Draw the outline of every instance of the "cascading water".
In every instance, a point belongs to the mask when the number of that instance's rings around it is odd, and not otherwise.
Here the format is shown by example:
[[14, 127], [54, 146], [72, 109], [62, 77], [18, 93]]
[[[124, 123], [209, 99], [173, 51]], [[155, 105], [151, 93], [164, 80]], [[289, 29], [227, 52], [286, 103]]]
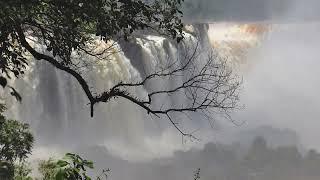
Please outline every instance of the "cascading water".
[[[29, 123], [33, 130], [39, 147], [46, 146], [62, 147], [70, 149], [80, 146], [104, 145], [112, 152], [125, 158], [138, 157], [151, 158], [155, 156], [167, 156], [178, 150], [187, 147], [181, 143], [181, 136], [165, 121], [152, 119], [143, 110], [127, 101], [119, 98], [106, 104], [99, 104], [95, 109], [95, 118], [90, 118], [88, 102], [82, 89], [72, 77], [44, 62], [36, 62], [30, 69], [24, 80], [15, 80], [12, 85], [18, 88], [23, 94], [22, 104], [12, 103], [7, 99], [8, 105], [12, 104], [9, 113], [15, 118]], [[218, 39], [209, 39], [208, 33], [209, 25], [186, 26], [186, 37], [184, 42], [180, 45], [160, 36], [150, 35], [140, 35], [132, 42], [118, 42], [116, 49], [121, 51], [112, 55], [107, 61], [93, 67], [94, 71], [87, 69], [87, 78], [90, 85], [99, 92], [106, 90], [119, 81], [136, 82], [153, 72], [158, 66], [165, 65], [168, 60], [184, 60], [180, 58], [188, 46], [192, 48], [199, 42], [199, 51], [207, 51], [214, 46], [221, 55], [240, 56], [234, 52], [223, 49], [223, 47], [233, 47]], [[180, 79], [173, 79], [167, 82], [151, 82], [143, 88], [132, 90], [142, 97], [144, 93], [157, 87], [174, 85]], [[164, 99], [169, 104], [184, 104], [183, 100], [174, 98]], [[156, 104], [161, 104], [164, 100], [160, 99]]]

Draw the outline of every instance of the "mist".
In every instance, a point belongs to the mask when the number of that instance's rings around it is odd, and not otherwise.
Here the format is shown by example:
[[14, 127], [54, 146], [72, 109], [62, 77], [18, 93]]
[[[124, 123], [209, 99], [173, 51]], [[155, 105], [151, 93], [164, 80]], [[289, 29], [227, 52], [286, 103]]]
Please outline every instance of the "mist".
[[[195, 3], [191, 6], [202, 9], [194, 12], [200, 12], [205, 15], [203, 19], [211, 19], [218, 23], [223, 22], [231, 22], [237, 24], [250, 23], [266, 23], [272, 26], [271, 30], [257, 47], [253, 47], [247, 52], [246, 63], [250, 64], [250, 68], [245, 68], [242, 73], [244, 82], [241, 103], [244, 104], [245, 108], [237, 112], [233, 117], [239, 122], [245, 123], [240, 127], [233, 127], [223, 122], [224, 126], [216, 139], [229, 139], [230, 132], [262, 125], [269, 125], [282, 128], [287, 128], [292, 129], [298, 133], [301, 138], [302, 143], [309, 148], [320, 148], [320, 144], [316, 139], [320, 134], [318, 128], [319, 126], [317, 109], [319, 109], [320, 103], [320, 99], [318, 91], [320, 79], [318, 73], [319, 60], [320, 36], [320, 14], [317, 8], [320, 2], [313, 0], [301, 1], [297, 0], [285, 1], [271, 1], [264, 0], [254, 1], [249, 0], [235, 1], [231, 0], [223, 1], [202, 1], [185, 2], [188, 4]], [[216, 11], [221, 13], [213, 15]]]
[[[199, 18], [211, 21], [211, 16], [213, 21], [222, 22], [232, 21], [234, 23], [256, 22], [272, 24], [272, 29], [261, 42], [258, 46], [251, 48], [248, 52], [245, 63], [250, 64], [250, 68], [246, 68], [241, 72], [244, 81], [241, 102], [246, 107], [233, 114], [233, 119], [240, 123], [240, 126], [224, 119], [219, 119], [216, 125], [217, 129], [204, 129], [199, 135], [203, 141], [191, 143], [194, 148], [175, 151], [171, 157], [156, 159], [143, 163], [139, 162], [135, 163], [113, 159], [110, 164], [115, 165], [115, 178], [117, 178], [117, 169], [125, 168], [128, 176], [133, 179], [192, 179], [193, 172], [198, 168], [202, 168], [202, 179], [222, 179], [228, 177], [232, 179], [244, 179], [248, 178], [242, 174], [242, 170], [247, 173], [242, 163], [238, 161], [246, 156], [255, 137], [261, 136], [267, 139], [268, 145], [275, 149], [271, 150], [279, 153], [278, 147], [292, 148], [297, 150], [296, 155], [307, 159], [307, 154], [310, 149], [320, 150], [320, 144], [316, 137], [320, 136], [319, 128], [318, 113], [320, 106], [320, 98], [318, 90], [320, 83], [319, 73], [320, 25], [320, 17], [315, 8], [319, 3], [315, 1], [302, 2], [298, 1], [246, 1], [199, 1], [198, 8], [206, 8]], [[295, 166], [303, 161], [295, 162], [294, 155], [289, 158], [290, 163], [284, 167], [288, 172], [283, 170], [281, 180], [292, 177], [292, 171], [297, 171]], [[299, 171], [302, 178], [313, 173]], [[284, 155], [279, 155], [279, 160], [285, 161]], [[215, 10], [222, 10], [216, 15]], [[99, 161], [100, 166], [106, 164]], [[265, 166], [261, 161], [258, 165]], [[267, 175], [263, 178], [272, 178]], [[320, 176], [315, 174], [315, 179]], [[207, 145], [202, 142], [209, 142]], [[101, 154], [108, 154], [107, 151]], [[295, 178], [300, 177], [295, 174]], [[271, 154], [268, 158], [272, 158]]]
[[[242, 72], [244, 81], [241, 103], [246, 107], [234, 114], [233, 118], [240, 122], [245, 122], [239, 127], [229, 122], [223, 122], [219, 129], [212, 133], [209, 139], [213, 142], [229, 144], [239, 141], [238, 136], [239, 131], [251, 132], [242, 138], [246, 140], [246, 147], [250, 147], [250, 143], [258, 134], [265, 137], [267, 133], [261, 135], [262, 131], [271, 134], [278, 134], [269, 128], [263, 129], [257, 128], [265, 125], [291, 132], [291, 141], [285, 138], [281, 141], [270, 143], [288, 147], [296, 147], [302, 156], [307, 154], [308, 150], [313, 149], [320, 150], [320, 144], [317, 139], [320, 135], [319, 127], [320, 125], [318, 111], [320, 107], [320, 99], [319, 92], [320, 80], [318, 67], [320, 66], [319, 58], [320, 40], [320, 13], [318, 9], [320, 2], [315, 0], [303, 1], [256, 1], [252, 0], [232, 1], [189, 1], [186, 5], [197, 10], [188, 9], [186, 18], [190, 21], [231, 22], [235, 23], [258, 22], [272, 24], [272, 29], [260, 45], [249, 50], [246, 60], [250, 64], [250, 68]], [[186, 179], [186, 173], [191, 178], [191, 168], [182, 168], [191, 164], [196, 168], [212, 166], [211, 170], [225, 167], [222, 162], [216, 166], [207, 164], [203, 158], [209, 158], [215, 155], [206, 154], [209, 144], [202, 150], [194, 150], [198, 156], [194, 160], [191, 151], [185, 152], [184, 156], [179, 156], [177, 152], [173, 157], [172, 164], [155, 168], [159, 176], [145, 179], [156, 179], [170, 173], [172, 178], [180, 179], [176, 176]], [[277, 136], [267, 137], [268, 141], [275, 141], [287, 136], [281, 133]], [[208, 171], [204, 170], [204, 180], [209, 175]], [[259, 133], [253, 133], [252, 129]], [[181, 157], [178, 161], [175, 157]], [[292, 166], [298, 165], [292, 162]], [[229, 160], [225, 157], [225, 161]]]
[[283, 23], [288, 22], [295, 22], [316, 21], [320, 19], [320, 14], [318, 10], [318, 6], [316, 6], [320, 3], [316, 0], [306, 0], [302, 1], [298, 0], [200, 0], [194, 1], [190, 0], [186, 0], [184, 7], [185, 17], [186, 21], [197, 22], [214, 22], [221, 21], [244, 22], [260, 21], [275, 22], [279, 22]]
[[[316, 165], [320, 164], [320, 156], [316, 151], [320, 152], [320, 143], [317, 139], [320, 135], [318, 110], [320, 106], [320, 98], [319, 94], [320, 82], [319, 70], [320, 62], [320, 12], [318, 8], [320, 4], [317, 0], [302, 1], [295, 0], [186, 0], [184, 7], [186, 23], [202, 24], [197, 27], [204, 40], [208, 42], [206, 24], [233, 23], [237, 25], [248, 23], [268, 24], [271, 28], [257, 45], [249, 48], [240, 67], [239, 75], [244, 79], [240, 100], [244, 107], [231, 114], [233, 122], [226, 118], [214, 117], [213, 128], [208, 122], [193, 121], [189, 124], [199, 140], [195, 141], [182, 139], [180, 134], [166, 122], [154, 121], [141, 110], [128, 103], [121, 100], [110, 105], [98, 107], [96, 119], [88, 122], [87, 111], [81, 104], [87, 100], [83, 98], [77, 99], [82, 92], [76, 90], [78, 85], [70, 84], [68, 79], [61, 75], [55, 75], [52, 80], [34, 80], [48, 82], [37, 87], [40, 93], [34, 92], [31, 88], [20, 84], [21, 88], [30, 88], [29, 93], [40, 98], [30, 100], [31, 103], [42, 103], [43, 109], [38, 115], [29, 107], [21, 106], [15, 110], [26, 113], [15, 117], [26, 117], [32, 128], [40, 130], [47, 149], [37, 148], [32, 158], [36, 160], [46, 158], [50, 151], [58, 156], [67, 150], [79, 152], [96, 163], [97, 171], [103, 168], [110, 168], [112, 172], [111, 180], [126, 179], [153, 180], [162, 179], [193, 179], [194, 172], [200, 167], [202, 179], [228, 179], [247, 180], [252, 169], [247, 163], [247, 157], [253, 154], [251, 148], [258, 137], [264, 138], [267, 145], [256, 151], [261, 154], [267, 152], [273, 155], [266, 157], [286, 161], [281, 168], [286, 170], [282, 180], [291, 178], [298, 168], [301, 178], [308, 176], [309, 158], [310, 152], [316, 160]], [[174, 54], [177, 50], [171, 42], [162, 38], [150, 36], [139, 38], [139, 45], [119, 44], [124, 51], [121, 56], [113, 58], [107, 75], [114, 77], [107, 82], [101, 77], [91, 77], [101, 90], [120, 79], [137, 80], [153, 68], [153, 62], [164, 61], [166, 54]], [[261, 159], [257, 166], [262, 165], [260, 170], [269, 172], [261, 177], [271, 179], [275, 170], [269, 167], [280, 163], [275, 160], [265, 165]], [[50, 85], [58, 89], [46, 100], [40, 97], [51, 89]], [[65, 93], [78, 93], [70, 100], [63, 96], [61, 92]], [[40, 122], [42, 114], [47, 112], [45, 122]], [[55, 73], [43, 66], [43, 73]], [[61, 141], [63, 145], [52, 152]], [[67, 107], [72, 103], [77, 103], [76, 107]], [[312, 171], [316, 180], [320, 175]], [[64, 105], [71, 110], [63, 111]], [[62, 90], [64, 86], [69, 86], [68, 90]], [[177, 103], [173, 98], [169, 103]], [[75, 111], [79, 114], [74, 118]], [[74, 127], [77, 131], [69, 130]], [[298, 163], [302, 167], [295, 167]], [[127, 113], [123, 113], [124, 108]], [[284, 156], [288, 152], [289, 156]]]
[[[318, 49], [320, 48], [319, 40], [320, 34], [319, 12], [315, 9], [320, 3], [316, 1], [292, 1], [287, 5], [288, 9], [282, 18], [289, 19], [297, 18], [296, 22], [289, 21], [284, 23], [273, 25], [273, 29], [259, 47], [252, 49], [248, 55], [248, 62], [254, 62], [252, 67], [248, 72], [244, 74], [244, 88], [242, 101], [247, 107], [242, 111], [240, 111], [237, 117], [251, 125], [255, 125], [268, 124], [277, 127], [286, 128], [290, 128], [296, 131], [299, 135], [303, 144], [307, 147], [320, 149], [320, 144], [316, 139], [319, 135], [319, 126], [317, 109], [320, 107], [320, 100], [318, 91], [320, 79], [318, 75], [319, 57]], [[309, 21], [311, 16], [313, 21]]]
[[317, 110], [320, 104], [318, 90], [320, 80], [318, 75], [319, 57], [318, 53], [319, 45], [320, 26], [317, 22], [313, 24], [282, 25], [276, 30], [270, 34], [267, 40], [259, 47], [249, 54], [249, 61], [254, 61], [255, 65], [245, 77], [245, 85], [243, 99], [244, 104], [246, 104], [246, 109], [239, 113], [240, 118], [254, 124], [270, 124], [281, 127], [290, 127], [297, 131], [301, 136], [305, 144], [312, 147], [320, 147], [318, 142], [313, 138], [319, 135], [317, 118], [318, 118]]
[[251, 178], [260, 179], [279, 179], [283, 180], [292, 178], [301, 179], [305, 178], [310, 179], [319, 177], [319, 173], [317, 165], [320, 163], [320, 154], [314, 151], [307, 149], [300, 145], [300, 141], [297, 134], [293, 130], [275, 128], [268, 126], [263, 126], [249, 130], [244, 130], [235, 134], [236, 136], [232, 144], [214, 143], [208, 143], [201, 149], [195, 148], [185, 151], [176, 151], [172, 157], [162, 158], [156, 158], [150, 161], [140, 162], [127, 161], [113, 156], [101, 146], [78, 149], [78, 152], [95, 161], [98, 173], [100, 169], [107, 168], [111, 169], [110, 178], [117, 180], [120, 179], [136, 179], [145, 180], [152, 179], [156, 180], [167, 179], [174, 179], [178, 180], [189, 179], [193, 179], [194, 173], [199, 170], [201, 179], [228, 179], [247, 180]]

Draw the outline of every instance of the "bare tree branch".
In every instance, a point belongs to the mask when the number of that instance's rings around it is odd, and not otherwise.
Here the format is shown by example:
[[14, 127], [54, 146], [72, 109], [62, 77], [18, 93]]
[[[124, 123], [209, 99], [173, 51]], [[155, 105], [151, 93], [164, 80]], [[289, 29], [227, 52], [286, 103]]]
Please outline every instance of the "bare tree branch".
[[[48, 62], [57, 68], [70, 74], [78, 81], [89, 100], [91, 114], [92, 118], [94, 114], [94, 105], [102, 102], [106, 103], [113, 98], [121, 97], [137, 105], [147, 111], [147, 113], [160, 118], [167, 118], [169, 121], [182, 135], [194, 138], [192, 134], [183, 131], [174, 119], [174, 114], [194, 112], [204, 113], [206, 118], [210, 118], [208, 109], [216, 109], [227, 113], [237, 107], [238, 95], [238, 91], [240, 83], [227, 66], [226, 62], [220, 59], [212, 51], [206, 52], [206, 56], [199, 52], [199, 43], [192, 49], [186, 49], [187, 53], [181, 57], [180, 61], [176, 60], [164, 67], [155, 70], [155, 72], [148, 75], [139, 82], [121, 82], [115, 85], [107, 91], [103, 92], [98, 95], [94, 95], [85, 79], [81, 74], [71, 67], [60, 62], [55, 58], [36, 51], [28, 42], [21, 26], [17, 25], [15, 28], [22, 46], [33, 56], [38, 60], [43, 60]], [[129, 89], [133, 87], [147, 87], [149, 82], [164, 81], [170, 79], [179, 79], [173, 87], [165, 86], [154, 89], [147, 93], [146, 97], [138, 98], [135, 94], [131, 93]], [[181, 105], [159, 105], [154, 102], [166, 96], [170, 96], [185, 100], [186, 103]], [[80, 50], [91, 56], [99, 56], [108, 52], [108, 50], [95, 54], [80, 48]]]

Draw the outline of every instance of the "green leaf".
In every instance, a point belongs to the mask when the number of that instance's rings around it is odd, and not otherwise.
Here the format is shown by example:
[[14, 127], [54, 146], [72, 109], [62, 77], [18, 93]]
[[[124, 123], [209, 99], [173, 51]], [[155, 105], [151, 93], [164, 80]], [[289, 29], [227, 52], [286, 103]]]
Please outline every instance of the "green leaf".
[[85, 180], [90, 180], [92, 179], [88, 176], [84, 174], [83, 175], [85, 178]]
[[55, 178], [57, 180], [66, 180], [64, 179], [65, 173], [63, 169], [59, 169], [59, 170], [56, 175]]
[[90, 161], [84, 160], [84, 165], [92, 169], [94, 168], [93, 163], [94, 162]]
[[65, 167], [66, 166], [70, 164], [68, 162], [63, 160], [59, 160], [57, 163], [57, 165], [61, 167]]

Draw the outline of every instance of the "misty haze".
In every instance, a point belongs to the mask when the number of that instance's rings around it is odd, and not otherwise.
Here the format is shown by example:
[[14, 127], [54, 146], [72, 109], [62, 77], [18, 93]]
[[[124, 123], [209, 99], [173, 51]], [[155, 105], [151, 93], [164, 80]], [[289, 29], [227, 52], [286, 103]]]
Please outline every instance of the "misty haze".
[[320, 64], [320, 12], [318, 8], [320, 4], [317, 0], [123, 0], [29, 0], [0, 0], [0, 170], [0, 180], [103, 180], [255, 180], [320, 180], [320, 124], [319, 120], [320, 96], [318, 90], [320, 86], [319, 68]]

